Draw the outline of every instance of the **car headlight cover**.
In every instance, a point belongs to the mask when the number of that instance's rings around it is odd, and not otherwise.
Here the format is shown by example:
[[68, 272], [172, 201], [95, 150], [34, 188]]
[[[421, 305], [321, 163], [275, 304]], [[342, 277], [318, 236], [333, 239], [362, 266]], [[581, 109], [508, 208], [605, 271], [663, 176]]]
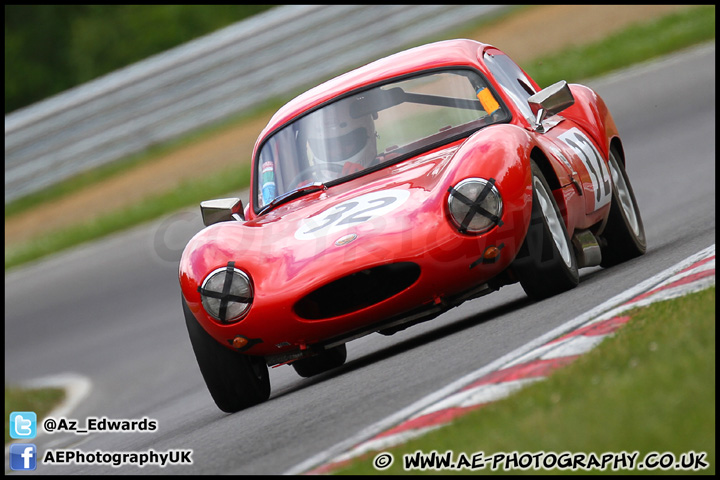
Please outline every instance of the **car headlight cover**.
[[218, 268], [208, 275], [199, 289], [205, 311], [214, 318], [224, 323], [236, 322], [245, 316], [251, 307], [254, 295], [252, 283], [248, 274], [234, 267], [234, 262], [230, 262], [227, 267]]
[[501, 196], [495, 185], [495, 179], [469, 178], [459, 182], [456, 186], [449, 189], [448, 206], [451, 219], [461, 233], [477, 234], [486, 232], [496, 225], [502, 225], [502, 219], [503, 205]]

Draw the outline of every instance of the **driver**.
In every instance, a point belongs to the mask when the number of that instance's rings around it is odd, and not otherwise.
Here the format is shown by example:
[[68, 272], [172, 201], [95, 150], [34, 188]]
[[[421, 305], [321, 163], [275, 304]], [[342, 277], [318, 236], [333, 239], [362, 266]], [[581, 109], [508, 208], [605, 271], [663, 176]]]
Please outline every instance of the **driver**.
[[335, 178], [351, 174], [364, 169], [371, 165], [377, 156], [376, 133], [374, 121], [369, 113], [356, 118], [352, 116], [350, 107], [355, 98], [350, 98], [327, 106], [313, 113], [309, 119], [307, 146], [309, 160], [320, 167], [326, 165], [328, 171], [333, 172]]

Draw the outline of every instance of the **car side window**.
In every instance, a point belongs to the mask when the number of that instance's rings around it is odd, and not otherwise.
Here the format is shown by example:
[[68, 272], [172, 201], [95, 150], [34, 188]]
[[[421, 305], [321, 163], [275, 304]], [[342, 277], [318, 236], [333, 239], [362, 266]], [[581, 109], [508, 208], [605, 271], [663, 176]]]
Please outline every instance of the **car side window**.
[[491, 71], [498, 82], [527, 120], [531, 122], [534, 116], [528, 102], [528, 98], [537, 92], [525, 74], [508, 56], [499, 53], [497, 54], [485, 53], [484, 59], [486, 64]]

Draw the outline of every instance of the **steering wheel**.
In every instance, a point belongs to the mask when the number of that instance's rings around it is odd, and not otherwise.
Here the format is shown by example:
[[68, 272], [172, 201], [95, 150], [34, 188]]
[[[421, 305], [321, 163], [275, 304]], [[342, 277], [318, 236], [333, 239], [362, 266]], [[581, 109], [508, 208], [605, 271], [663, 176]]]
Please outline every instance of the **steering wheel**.
[[314, 178], [318, 174], [325, 172], [330, 172], [334, 174], [342, 173], [343, 169], [343, 165], [337, 163], [330, 162], [326, 163], [321, 163], [309, 166], [298, 173], [289, 184], [289, 185], [297, 187], [300, 183], [307, 179], [307, 175], [312, 174]]

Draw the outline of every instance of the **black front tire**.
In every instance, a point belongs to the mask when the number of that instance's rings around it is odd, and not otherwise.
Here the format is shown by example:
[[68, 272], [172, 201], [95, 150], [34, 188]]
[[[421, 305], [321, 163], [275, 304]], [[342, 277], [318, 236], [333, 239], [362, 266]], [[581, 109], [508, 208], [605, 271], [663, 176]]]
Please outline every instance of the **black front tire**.
[[183, 309], [190, 340], [201, 372], [211, 396], [220, 410], [231, 413], [236, 412], [267, 400], [270, 394], [269, 372], [263, 358], [241, 354], [223, 346], [207, 333], [194, 316], [183, 299]]
[[625, 169], [615, 148], [613, 146], [610, 151], [609, 166], [613, 182], [611, 207], [607, 223], [601, 236], [603, 241], [601, 245], [602, 258], [601, 267], [609, 267], [642, 255], [646, 252], [647, 246], [643, 223], [634, 193]]
[[347, 349], [345, 343], [331, 349], [323, 351], [317, 355], [297, 360], [291, 364], [298, 375], [307, 378], [330, 370], [341, 366], [345, 363], [347, 356]]
[[518, 254], [511, 267], [512, 271], [518, 279], [526, 294], [536, 300], [544, 299], [576, 287], [580, 281], [576, 256], [570, 238], [551, 189], [542, 172], [535, 162], [531, 161], [533, 191], [531, 220], [527, 234]]

